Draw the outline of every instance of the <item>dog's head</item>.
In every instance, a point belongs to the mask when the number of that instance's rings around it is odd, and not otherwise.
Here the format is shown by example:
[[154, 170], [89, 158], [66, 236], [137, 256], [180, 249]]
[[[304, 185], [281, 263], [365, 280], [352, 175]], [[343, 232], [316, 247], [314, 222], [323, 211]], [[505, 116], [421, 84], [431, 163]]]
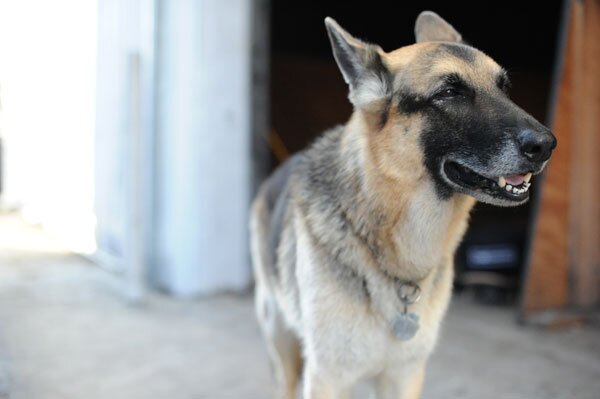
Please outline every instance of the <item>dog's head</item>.
[[482, 52], [462, 42], [461, 36], [454, 28], [435, 13], [427, 11], [420, 14], [415, 27], [417, 43], [386, 54], [379, 46], [365, 43], [353, 37], [330, 18], [325, 19], [335, 58], [345, 80], [350, 86], [350, 100], [369, 128], [369, 146], [378, 166], [390, 174], [424, 176], [434, 180], [437, 193], [441, 198], [449, 198], [456, 192], [470, 195], [483, 202], [506, 206], [522, 204], [529, 198], [530, 177], [542, 171], [556, 145], [556, 139], [550, 131], [511, 101], [507, 95], [509, 81], [506, 72], [495, 62]]

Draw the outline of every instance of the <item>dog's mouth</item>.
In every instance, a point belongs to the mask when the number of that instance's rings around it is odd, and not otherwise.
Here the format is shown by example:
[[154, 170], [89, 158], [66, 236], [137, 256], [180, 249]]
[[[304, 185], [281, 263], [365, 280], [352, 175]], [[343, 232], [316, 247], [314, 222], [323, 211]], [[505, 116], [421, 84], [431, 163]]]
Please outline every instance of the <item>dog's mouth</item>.
[[516, 204], [521, 203], [528, 199], [529, 195], [530, 181], [533, 173], [529, 171], [521, 174], [515, 174], [500, 176], [494, 178], [486, 177], [463, 165], [449, 160], [443, 163], [443, 171], [448, 180], [461, 188], [464, 193], [472, 195], [478, 199], [488, 202], [494, 202], [481, 197], [480, 192], [495, 199], [512, 202]]

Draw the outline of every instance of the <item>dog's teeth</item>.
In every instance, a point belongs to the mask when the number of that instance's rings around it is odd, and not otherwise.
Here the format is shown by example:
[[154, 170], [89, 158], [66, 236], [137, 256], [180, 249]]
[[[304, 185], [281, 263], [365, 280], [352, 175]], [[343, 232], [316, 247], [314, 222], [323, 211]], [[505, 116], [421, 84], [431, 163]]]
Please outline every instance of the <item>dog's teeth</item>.
[[530, 180], [532, 176], [532, 173], [530, 172], [528, 173], [524, 176], [524, 179], [523, 179], [525, 183], [529, 183]]
[[506, 185], [505, 188], [507, 192], [508, 190], [508, 192], [512, 191], [513, 187], [512, 185]]
[[502, 176], [500, 176], [498, 180], [498, 183], [499, 187], [504, 188], [506, 185], [506, 181], [504, 177]]

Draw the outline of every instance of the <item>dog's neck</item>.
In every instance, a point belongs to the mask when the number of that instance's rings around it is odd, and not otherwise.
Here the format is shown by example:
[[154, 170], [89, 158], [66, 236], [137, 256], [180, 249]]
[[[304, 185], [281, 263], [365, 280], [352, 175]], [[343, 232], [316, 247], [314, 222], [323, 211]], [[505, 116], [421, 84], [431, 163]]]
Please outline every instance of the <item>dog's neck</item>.
[[359, 226], [361, 231], [366, 232], [376, 252], [375, 256], [380, 267], [390, 276], [405, 281], [420, 281], [430, 274], [434, 268], [445, 265], [452, 261], [456, 249], [466, 230], [469, 213], [476, 201], [471, 197], [457, 193], [448, 199], [442, 199], [436, 193], [433, 181], [427, 172], [419, 169], [419, 165], [409, 163], [399, 166], [408, 169], [391, 175], [383, 173], [372, 153], [364, 120], [359, 115], [352, 118], [346, 126], [342, 138], [344, 142], [341, 148], [354, 154], [342, 158], [347, 160], [345, 167], [351, 173], [355, 173], [361, 175], [360, 186], [356, 188], [351, 198], [352, 203], [347, 203], [348, 215], [354, 225]]

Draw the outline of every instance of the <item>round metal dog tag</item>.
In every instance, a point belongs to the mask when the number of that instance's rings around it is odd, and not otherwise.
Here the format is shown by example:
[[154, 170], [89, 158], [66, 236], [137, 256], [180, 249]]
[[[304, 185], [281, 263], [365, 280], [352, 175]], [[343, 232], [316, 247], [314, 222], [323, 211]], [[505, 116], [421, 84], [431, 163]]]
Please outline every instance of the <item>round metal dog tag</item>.
[[392, 325], [392, 329], [394, 336], [402, 340], [406, 341], [412, 339], [415, 335], [419, 328], [419, 316], [414, 313], [399, 313], [395, 318]]

